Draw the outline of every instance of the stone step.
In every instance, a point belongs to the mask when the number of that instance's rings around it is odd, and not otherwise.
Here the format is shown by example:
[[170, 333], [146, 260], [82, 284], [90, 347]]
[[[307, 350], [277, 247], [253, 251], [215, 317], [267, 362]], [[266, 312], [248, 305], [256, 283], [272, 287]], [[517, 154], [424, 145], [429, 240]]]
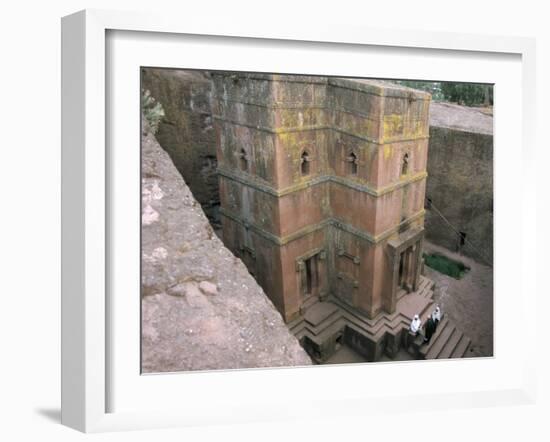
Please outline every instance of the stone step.
[[374, 325], [368, 323], [351, 311], [342, 309], [343, 318], [349, 323], [352, 324], [366, 335], [376, 341], [381, 338], [387, 332], [391, 332], [395, 334], [399, 333], [404, 328], [408, 328], [410, 320], [399, 314], [396, 314], [390, 317], [386, 317], [382, 320], [377, 321]]
[[402, 288], [401, 288], [397, 291], [396, 298], [398, 300], [402, 298], [402, 297], [407, 295], [407, 291]]
[[311, 339], [318, 340], [319, 336], [323, 335], [326, 330], [332, 328], [335, 323], [344, 326], [346, 321], [344, 319], [343, 312], [337, 308], [327, 316], [319, 323], [315, 325], [303, 318], [301, 322], [290, 331], [299, 339], [307, 335]]
[[318, 302], [313, 305], [308, 309], [305, 312], [303, 316], [306, 322], [311, 325], [315, 327], [320, 327], [324, 322], [329, 321], [332, 316], [339, 314], [339, 310], [338, 306], [330, 302]]
[[297, 325], [292, 329], [290, 330], [293, 335], [298, 339], [301, 339], [305, 334], [309, 334], [306, 328], [306, 324], [303, 320], [301, 323]]
[[451, 355], [451, 358], [460, 358], [464, 357], [468, 350], [471, 341], [466, 335], [462, 335], [461, 339], [454, 350]]
[[426, 359], [434, 359], [439, 358], [440, 353], [442, 352], [445, 347], [449, 342], [453, 333], [454, 333], [456, 329], [453, 325], [448, 325], [439, 335], [436, 340], [431, 346], [430, 350], [426, 354]]
[[338, 305], [345, 316], [355, 318], [358, 322], [362, 324], [362, 328], [373, 329], [378, 325], [386, 321], [389, 315], [382, 315], [384, 314], [377, 315], [377, 317], [373, 319], [369, 319], [366, 317], [358, 313], [355, 309], [344, 302], [335, 297], [334, 296], [333, 301], [336, 305]]
[[294, 330], [298, 330], [299, 328], [302, 324], [304, 322], [303, 317], [299, 316], [299, 317], [287, 323], [287, 327], [288, 327], [290, 331], [294, 333]]
[[[335, 320], [334, 316], [339, 316], [339, 310], [338, 306], [330, 302], [322, 302], [315, 298], [309, 298], [303, 306], [305, 313], [287, 324], [287, 326], [292, 333], [296, 336], [303, 332], [303, 328], [315, 329], [327, 326], [327, 322], [331, 323]], [[315, 310], [321, 310], [316, 312]]]
[[433, 295], [433, 289], [427, 285], [420, 290], [419, 289], [419, 294], [427, 298], [431, 298]]
[[[434, 346], [447, 329], [448, 324], [449, 326], [449, 321], [445, 319], [440, 322], [434, 335], [433, 335], [429, 344], [422, 344], [419, 351], [420, 355], [424, 356], [425, 358], [427, 354]], [[447, 330], [446, 340], [452, 330]], [[450, 324], [450, 329], [454, 328]]]
[[462, 332], [455, 328], [452, 335], [440, 353], [437, 357], [439, 359], [449, 359], [456, 348], [463, 335]]
[[435, 288], [435, 283], [434, 281], [430, 279], [425, 277], [421, 277], [422, 288], [424, 289], [433, 290], [434, 286]]
[[426, 287], [429, 289], [433, 290], [435, 286], [435, 282], [432, 280], [426, 277], [422, 277], [426, 280], [427, 283]]
[[300, 315], [295, 319], [287, 324], [287, 326], [291, 331], [293, 333], [304, 327], [306, 324], [304, 317]]
[[432, 290], [428, 288], [424, 288], [424, 289], [418, 292], [418, 295], [428, 300], [433, 302], [433, 297], [434, 293], [433, 290]]
[[321, 335], [324, 331], [333, 326], [333, 324], [341, 322], [342, 318], [342, 314], [332, 314], [329, 319], [325, 320], [320, 324], [316, 326], [312, 326], [306, 323], [304, 328], [313, 336], [317, 336]]
[[[416, 291], [415, 293], [421, 294], [423, 297], [430, 298], [432, 294], [433, 282], [427, 278], [421, 277]], [[399, 288], [396, 295], [396, 299], [398, 300], [410, 293], [403, 288]]]
[[382, 324], [374, 331], [373, 335], [373, 339], [376, 341], [382, 339], [385, 334], [388, 333], [395, 335], [399, 334], [403, 328], [408, 329], [409, 325], [403, 318], [394, 318], [391, 322]]
[[429, 279], [421, 277], [420, 282], [418, 289], [418, 290], [422, 290], [429, 289], [430, 282], [432, 282]]
[[345, 326], [345, 321], [337, 321], [332, 324], [326, 328], [322, 330], [320, 334], [316, 335], [313, 339], [315, 341], [319, 344], [323, 344], [322, 343], [341, 331]]
[[[353, 328], [373, 341], [378, 343], [387, 334], [397, 336], [404, 330], [408, 330], [410, 323], [410, 318], [401, 313], [377, 315], [377, 318], [370, 319], [338, 298], [331, 296], [323, 302], [316, 300], [308, 300], [307, 307], [301, 316], [287, 325], [298, 339], [306, 336], [317, 342], [321, 342], [343, 329], [346, 325]], [[423, 344], [422, 337], [415, 339], [408, 350], [417, 357], [429, 359], [443, 359], [464, 357], [467, 352], [471, 342], [461, 331], [456, 328], [446, 315], [444, 315], [429, 345]], [[433, 292], [434, 282], [422, 276], [415, 296], [419, 295], [426, 299], [419, 313], [424, 324], [436, 306], [433, 300]]]
[[451, 359], [452, 355], [456, 348], [456, 347], [464, 335], [460, 330], [455, 327], [454, 332], [445, 345], [437, 357], [437, 359]]
[[359, 317], [353, 314], [346, 310], [342, 310], [342, 316], [349, 325], [353, 325], [356, 329], [360, 330], [364, 334], [372, 338], [380, 328], [385, 325], [382, 323], [377, 323], [374, 327], [370, 325], [364, 321]]
[[312, 326], [305, 321], [303, 321], [298, 326], [290, 331], [299, 339], [306, 335], [311, 338], [320, 335], [326, 327], [330, 327], [333, 323], [338, 321], [341, 318], [335, 317], [334, 321], [327, 324], [323, 324], [323, 327], [318, 327]]
[[[335, 298], [330, 301], [339, 307], [339, 315], [347, 321], [360, 329], [369, 336], [373, 337], [380, 334], [381, 331], [397, 330], [404, 326], [406, 329], [409, 325], [410, 321], [402, 315], [397, 313], [390, 315], [385, 314], [379, 315], [374, 319], [370, 319], [362, 315], [356, 311], [350, 306], [336, 298]], [[324, 321], [321, 325], [325, 325]]]
[[314, 305], [321, 302], [317, 296], [309, 296], [302, 304], [302, 308], [304, 308], [306, 310], [313, 306]]

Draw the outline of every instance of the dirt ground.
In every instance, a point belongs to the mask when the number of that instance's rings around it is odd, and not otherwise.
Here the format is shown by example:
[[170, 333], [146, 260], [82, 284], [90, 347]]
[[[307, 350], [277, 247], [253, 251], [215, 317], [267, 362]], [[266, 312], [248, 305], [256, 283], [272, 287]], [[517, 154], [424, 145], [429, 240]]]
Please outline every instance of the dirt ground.
[[493, 269], [471, 259], [425, 241], [424, 248], [427, 253], [437, 252], [449, 257], [460, 261], [470, 267], [470, 271], [464, 275], [462, 279], [458, 280], [440, 273], [424, 265], [426, 276], [435, 282], [434, 300], [439, 304], [444, 314], [448, 314], [458, 327], [472, 340], [470, 356], [493, 356]]

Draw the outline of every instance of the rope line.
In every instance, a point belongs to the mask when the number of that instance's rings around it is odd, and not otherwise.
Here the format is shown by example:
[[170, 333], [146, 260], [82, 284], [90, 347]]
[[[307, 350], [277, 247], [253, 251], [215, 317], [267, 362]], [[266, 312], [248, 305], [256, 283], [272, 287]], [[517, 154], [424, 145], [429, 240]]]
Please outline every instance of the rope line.
[[[445, 217], [433, 203], [426, 198], [427, 203], [428, 202], [430, 209], [434, 209], [436, 214], [459, 236], [462, 236], [459, 230]], [[478, 250], [476, 246], [469, 241], [463, 237], [464, 243], [470, 246], [472, 250], [478, 254], [486, 264], [492, 268], [493, 266], [491, 261], [479, 250]]]

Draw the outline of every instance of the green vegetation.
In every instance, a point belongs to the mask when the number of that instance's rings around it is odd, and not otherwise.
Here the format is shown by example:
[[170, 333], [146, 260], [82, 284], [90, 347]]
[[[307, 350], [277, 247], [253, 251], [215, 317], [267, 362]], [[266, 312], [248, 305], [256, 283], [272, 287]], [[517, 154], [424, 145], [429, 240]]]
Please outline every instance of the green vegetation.
[[161, 103], [157, 102], [154, 97], [152, 97], [149, 90], [142, 90], [141, 99], [141, 107], [143, 115], [147, 121], [153, 134], [156, 134], [160, 123], [164, 117], [165, 113]]
[[410, 80], [396, 80], [394, 83], [431, 93], [433, 101], [446, 101], [468, 106], [478, 106], [480, 105], [489, 106], [493, 104], [493, 86], [486, 84], [447, 82], [414, 81]]
[[464, 274], [470, 270], [470, 268], [461, 262], [453, 260], [449, 258], [442, 255], [436, 253], [432, 254], [428, 254], [424, 253], [423, 256], [425, 264], [435, 270], [439, 272], [447, 275], [452, 277], [456, 279], [461, 279], [464, 275]]
[[446, 99], [448, 101], [469, 106], [478, 105], [493, 105], [493, 87], [490, 85], [485, 85], [469, 83], [450, 83], [446, 82], [441, 84], [441, 90], [443, 95]]

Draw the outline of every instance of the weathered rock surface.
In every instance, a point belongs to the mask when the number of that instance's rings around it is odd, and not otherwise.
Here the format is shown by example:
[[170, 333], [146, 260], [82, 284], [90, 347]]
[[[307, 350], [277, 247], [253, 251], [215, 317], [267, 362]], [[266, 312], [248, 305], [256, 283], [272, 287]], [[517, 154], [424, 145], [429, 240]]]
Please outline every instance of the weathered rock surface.
[[195, 198], [202, 206], [210, 221], [215, 224], [219, 223], [219, 195], [216, 154], [216, 142], [212, 122], [210, 98], [212, 85], [209, 72], [202, 71], [150, 68], [142, 68], [142, 88], [149, 90], [151, 94], [164, 107], [165, 115], [160, 124], [156, 137], [163, 148], [170, 156], [174, 164], [187, 183]]
[[[427, 238], [434, 243], [454, 251], [467, 255], [480, 262], [491, 265], [493, 256], [493, 117], [485, 114], [479, 109], [447, 103], [432, 103], [430, 107], [430, 134], [428, 159], [426, 197], [432, 201], [432, 208], [428, 205], [425, 221]], [[465, 235], [465, 244], [461, 244], [459, 231]]]
[[446, 128], [463, 131], [488, 135], [493, 135], [493, 117], [484, 113], [481, 109], [450, 103], [444, 103], [432, 102], [430, 108], [430, 126]]
[[167, 154], [145, 128], [142, 142], [142, 372], [154, 372], [310, 365], [311, 361], [294, 336], [289, 332], [280, 315], [242, 263], [222, 243], [214, 233], [200, 206], [183, 180]]

